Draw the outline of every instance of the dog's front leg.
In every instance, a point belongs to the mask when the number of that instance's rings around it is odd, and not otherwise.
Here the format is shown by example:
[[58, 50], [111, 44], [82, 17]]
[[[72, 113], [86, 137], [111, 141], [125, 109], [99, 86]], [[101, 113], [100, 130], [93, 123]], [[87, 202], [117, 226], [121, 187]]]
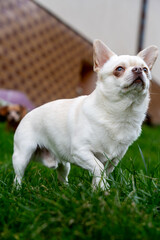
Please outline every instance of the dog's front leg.
[[98, 187], [99, 187], [103, 190], [109, 189], [109, 185], [106, 181], [106, 174], [104, 171], [104, 166], [94, 155], [91, 151], [85, 150], [80, 150], [75, 152], [74, 151], [73, 157], [74, 163], [79, 166], [89, 171], [93, 174], [93, 178], [92, 183], [93, 189], [95, 189]]
[[107, 166], [106, 173], [107, 171], [107, 175], [108, 177], [110, 173], [112, 173], [115, 168], [118, 164], [120, 160], [116, 158], [115, 158], [111, 160]]

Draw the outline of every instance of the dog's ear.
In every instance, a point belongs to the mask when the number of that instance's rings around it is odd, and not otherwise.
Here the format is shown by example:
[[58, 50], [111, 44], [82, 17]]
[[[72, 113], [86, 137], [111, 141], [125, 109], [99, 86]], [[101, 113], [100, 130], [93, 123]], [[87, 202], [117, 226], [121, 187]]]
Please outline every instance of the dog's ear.
[[158, 56], [158, 48], [155, 46], [150, 46], [146, 48], [138, 53], [138, 56], [142, 58], [148, 66], [150, 70], [151, 70]]
[[4, 107], [0, 107], [0, 115], [4, 117], [5, 116], [8, 114], [8, 106], [2, 106]]
[[95, 40], [93, 44], [93, 70], [96, 72], [98, 72], [109, 59], [114, 55], [116, 54], [110, 50], [103, 42], [99, 40]]
[[27, 114], [27, 110], [26, 107], [25, 107], [21, 105], [20, 106], [21, 114], [21, 118], [22, 118]]

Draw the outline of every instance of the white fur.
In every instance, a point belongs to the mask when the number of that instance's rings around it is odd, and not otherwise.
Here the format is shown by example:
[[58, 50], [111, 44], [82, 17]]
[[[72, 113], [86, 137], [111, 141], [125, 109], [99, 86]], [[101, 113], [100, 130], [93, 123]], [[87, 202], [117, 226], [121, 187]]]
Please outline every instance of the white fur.
[[[149, 82], [151, 78], [150, 70], [148, 68], [148, 77], [143, 71], [143, 76], [145, 84], [145, 89], [138, 85], [127, 88], [133, 81], [133, 74], [132, 70], [134, 66], [147, 67], [147, 65], [140, 56], [118, 56], [114, 54], [110, 54], [109, 58], [98, 70], [98, 79], [96, 89], [88, 96], [83, 96], [72, 99], [62, 100], [58, 100], [48, 103], [37, 108], [26, 115], [22, 120], [16, 131], [14, 138], [14, 145], [13, 164], [16, 175], [15, 182], [20, 184], [26, 167], [29, 162], [32, 155], [37, 147], [48, 149], [52, 157], [48, 162], [47, 158], [42, 160], [43, 164], [49, 167], [57, 168], [59, 181], [68, 182], [68, 176], [70, 169], [70, 162], [77, 165], [92, 172], [93, 176], [93, 187], [99, 186], [103, 189], [110, 187], [106, 181], [107, 176], [103, 169], [107, 162], [107, 175], [111, 172], [126, 152], [128, 148], [139, 136], [141, 132], [141, 126], [147, 110], [149, 101]], [[123, 65], [126, 69], [124, 75], [118, 78], [112, 74], [114, 70], [119, 65]], [[94, 48], [97, 49], [96, 42]], [[96, 62], [96, 67], [99, 65]]]

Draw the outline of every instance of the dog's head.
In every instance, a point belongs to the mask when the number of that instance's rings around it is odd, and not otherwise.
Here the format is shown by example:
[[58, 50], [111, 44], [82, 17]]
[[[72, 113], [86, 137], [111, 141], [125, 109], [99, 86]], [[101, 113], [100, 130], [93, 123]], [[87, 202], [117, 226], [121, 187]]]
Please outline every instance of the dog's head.
[[11, 105], [0, 107], [0, 120], [3, 121], [7, 121], [7, 123], [8, 123], [10, 127], [15, 128], [17, 127], [22, 118], [26, 115], [27, 111], [27, 109], [23, 106], [15, 104], [16, 105], [12, 104], [14, 105]]
[[113, 95], [124, 96], [124, 94], [127, 96], [135, 96], [144, 95], [148, 93], [151, 77], [151, 70], [156, 59], [158, 55], [158, 50], [156, 46], [151, 46], [138, 53], [138, 55], [134, 56], [124, 55], [118, 56], [107, 47], [104, 43], [99, 40], [95, 40], [93, 47], [93, 53], [94, 71], [98, 73], [98, 80], [97, 84], [99, 84], [104, 94], [107, 96]]

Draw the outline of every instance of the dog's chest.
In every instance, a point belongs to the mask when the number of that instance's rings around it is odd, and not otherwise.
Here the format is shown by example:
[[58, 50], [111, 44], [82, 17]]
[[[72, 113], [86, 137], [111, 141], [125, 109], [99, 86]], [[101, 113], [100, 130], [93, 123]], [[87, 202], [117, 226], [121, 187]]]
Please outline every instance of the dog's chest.
[[94, 139], [93, 146], [93, 151], [97, 154], [106, 154], [107, 156], [110, 160], [114, 158], [122, 158], [128, 148], [137, 138], [140, 135], [141, 129], [140, 127], [136, 127], [129, 124], [121, 125], [123, 124], [117, 124], [117, 125], [110, 127], [101, 127], [98, 129], [98, 133]]

